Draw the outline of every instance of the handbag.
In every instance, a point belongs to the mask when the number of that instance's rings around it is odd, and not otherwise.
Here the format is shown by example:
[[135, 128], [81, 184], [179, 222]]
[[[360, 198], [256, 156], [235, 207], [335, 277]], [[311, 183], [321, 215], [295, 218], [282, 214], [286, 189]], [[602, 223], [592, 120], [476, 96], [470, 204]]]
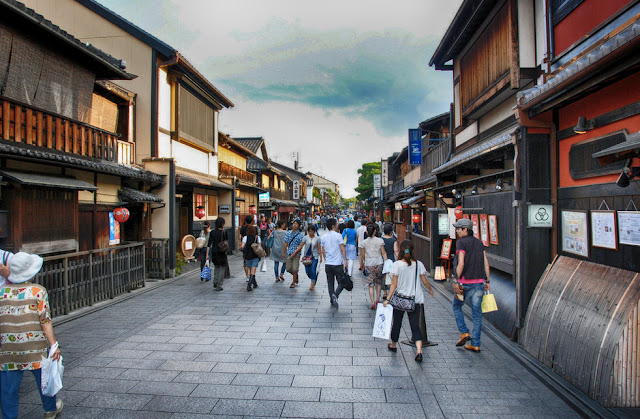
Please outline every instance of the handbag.
[[396, 309], [407, 312], [413, 312], [415, 309], [415, 289], [417, 289], [418, 265], [416, 261], [416, 280], [415, 284], [414, 295], [408, 296], [400, 294], [396, 291], [394, 293], [390, 298], [389, 303]]
[[266, 253], [260, 243], [256, 242], [255, 242], [251, 244], [251, 247], [253, 251], [258, 258], [264, 258], [266, 255]]
[[347, 290], [348, 291], [352, 291], [353, 287], [353, 282], [346, 269], [344, 269], [341, 281], [343, 288]]
[[218, 250], [221, 252], [227, 253], [230, 249], [230, 248], [225, 230], [222, 234], [222, 239], [220, 243], [218, 243]]
[[208, 261], [201, 272], [200, 278], [207, 281], [211, 280], [211, 270], [209, 266]]
[[52, 361], [51, 356], [58, 348], [58, 343], [56, 342], [51, 346], [48, 358], [41, 356], [41, 390], [43, 395], [50, 397], [54, 396], [63, 388], [62, 381], [64, 367], [62, 363], [63, 359], [62, 355], [58, 361]]
[[312, 249], [312, 244], [310, 244], [308, 249], [307, 252], [304, 257], [301, 258], [301, 263], [306, 266], [310, 266], [313, 262]]
[[201, 249], [205, 247], [206, 243], [206, 237], [204, 231], [205, 230], [202, 230], [199, 237], [196, 240], [196, 248]]

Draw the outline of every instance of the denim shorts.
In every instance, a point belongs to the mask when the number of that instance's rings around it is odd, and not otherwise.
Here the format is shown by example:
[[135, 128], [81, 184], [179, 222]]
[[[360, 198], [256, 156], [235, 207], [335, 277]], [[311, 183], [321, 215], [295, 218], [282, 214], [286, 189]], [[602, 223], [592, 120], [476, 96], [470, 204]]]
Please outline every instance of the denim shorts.
[[258, 258], [253, 258], [255, 259], [250, 259], [246, 260], [245, 259], [247, 268], [257, 268], [259, 264], [260, 259]]

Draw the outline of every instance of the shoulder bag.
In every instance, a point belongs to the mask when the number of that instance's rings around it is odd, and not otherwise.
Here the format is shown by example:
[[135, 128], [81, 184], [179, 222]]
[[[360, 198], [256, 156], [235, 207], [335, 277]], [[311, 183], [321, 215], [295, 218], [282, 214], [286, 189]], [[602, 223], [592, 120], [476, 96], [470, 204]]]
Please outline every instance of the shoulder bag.
[[258, 258], [263, 258], [267, 255], [264, 249], [261, 244], [256, 241], [250, 245], [253, 251]]
[[408, 296], [400, 294], [396, 290], [388, 302], [396, 309], [407, 312], [413, 312], [415, 309], [415, 295], [417, 288], [418, 268], [418, 264], [415, 260], [416, 267], [415, 282], [415, 286], [414, 290], [413, 295]]
[[313, 262], [313, 247], [315, 240], [312, 240], [304, 257], [301, 258], [301, 263], [306, 266], [310, 266]]
[[227, 253], [230, 249], [226, 233], [227, 232], [223, 231], [221, 236], [221, 240], [218, 244], [218, 250], [221, 252]]

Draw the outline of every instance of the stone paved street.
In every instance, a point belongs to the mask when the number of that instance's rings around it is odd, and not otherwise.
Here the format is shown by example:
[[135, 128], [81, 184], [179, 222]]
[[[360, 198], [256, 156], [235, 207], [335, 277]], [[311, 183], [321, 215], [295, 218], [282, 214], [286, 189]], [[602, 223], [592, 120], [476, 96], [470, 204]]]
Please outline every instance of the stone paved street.
[[[454, 346], [458, 336], [449, 302], [439, 294], [427, 303], [426, 310], [429, 338], [440, 345], [424, 349], [424, 363], [414, 362], [414, 349], [403, 344], [395, 355], [386, 349], [387, 342], [370, 337], [374, 312], [369, 309], [362, 274], [355, 275], [353, 291], [342, 293], [338, 312], [330, 306], [324, 272], [320, 276], [317, 289], [309, 291], [309, 279], [302, 272], [299, 287], [290, 290], [290, 274], [285, 283], [274, 283], [271, 260], [268, 273], [258, 273], [259, 289], [246, 293], [241, 258], [233, 257], [230, 261], [233, 279], [227, 281], [222, 292], [214, 292], [211, 283], [202, 282], [194, 272], [127, 300], [56, 326], [55, 330], [65, 358], [64, 390], [60, 393], [66, 405], [61, 418], [175, 418], [244, 417], [364, 418], [477, 417], [578, 417], [574, 411], [495, 342], [483, 334], [483, 352], [477, 355]], [[33, 379], [29, 373], [22, 382], [21, 417], [43, 417]], [[408, 326], [406, 319], [401, 339], [405, 339]]]

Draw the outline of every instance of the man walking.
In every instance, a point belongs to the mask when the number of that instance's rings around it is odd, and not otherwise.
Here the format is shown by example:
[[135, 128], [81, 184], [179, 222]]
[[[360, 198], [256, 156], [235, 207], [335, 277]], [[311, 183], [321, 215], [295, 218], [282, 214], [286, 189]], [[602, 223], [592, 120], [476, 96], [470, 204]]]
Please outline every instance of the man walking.
[[[328, 232], [321, 237], [321, 245], [323, 257], [325, 261], [325, 270], [327, 278], [328, 289], [331, 300], [331, 305], [337, 309], [338, 307], [338, 298], [343, 288], [341, 279], [343, 275], [344, 271], [347, 267], [347, 261], [343, 236], [338, 232], [337, 221], [335, 218], [331, 218], [326, 221]], [[334, 288], [334, 280], [337, 281], [337, 287]]]
[[[461, 334], [456, 346], [462, 346], [466, 349], [475, 352], [480, 352], [481, 341], [480, 341], [482, 321], [481, 305], [484, 292], [490, 290], [490, 269], [483, 243], [477, 238], [473, 237], [473, 225], [470, 219], [461, 219], [453, 224], [459, 238], [456, 243], [456, 255], [454, 259], [456, 278], [453, 283], [453, 289], [457, 296], [453, 301], [453, 310], [457, 325]], [[462, 311], [464, 303], [468, 299], [472, 308], [473, 330], [470, 336]]]
[[[245, 223], [239, 230], [239, 234], [240, 238], [238, 242], [238, 248], [239, 250], [243, 239], [247, 234], [247, 230], [248, 226], [252, 225], [254, 220], [253, 216], [249, 215], [248, 214], [245, 218]], [[250, 274], [250, 270], [247, 266], [246, 263], [246, 259], [245, 261], [243, 257], [244, 263], [244, 269], [246, 277], [246, 281], [249, 282]]]

